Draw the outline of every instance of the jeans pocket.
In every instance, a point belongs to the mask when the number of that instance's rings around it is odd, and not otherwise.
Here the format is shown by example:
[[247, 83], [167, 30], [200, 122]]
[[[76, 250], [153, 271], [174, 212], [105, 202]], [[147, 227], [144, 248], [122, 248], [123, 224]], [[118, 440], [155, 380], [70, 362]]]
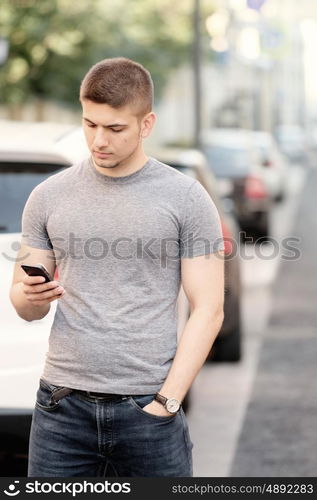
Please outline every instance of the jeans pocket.
[[135, 396], [135, 395], [129, 397], [129, 401], [132, 406], [140, 413], [155, 420], [160, 420], [164, 421], [173, 420], [177, 414], [164, 416], [156, 415], [146, 411], [143, 408], [154, 400], [154, 398], [155, 394], [151, 395], [143, 395], [139, 396], [139, 395]]
[[52, 396], [56, 390], [60, 389], [60, 386], [57, 386], [50, 384], [42, 379], [40, 379], [39, 386], [36, 396], [36, 401], [35, 405], [36, 407], [45, 411], [52, 411], [58, 408], [60, 401], [55, 402], [52, 400]]

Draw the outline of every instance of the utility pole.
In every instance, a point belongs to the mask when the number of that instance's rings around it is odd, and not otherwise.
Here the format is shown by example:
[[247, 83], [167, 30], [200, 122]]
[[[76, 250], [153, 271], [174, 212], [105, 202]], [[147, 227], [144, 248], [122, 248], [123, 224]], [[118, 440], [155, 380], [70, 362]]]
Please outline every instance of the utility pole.
[[201, 36], [200, 27], [201, 23], [200, 4], [200, 0], [194, 0], [193, 17], [193, 31], [194, 35], [193, 46], [193, 76], [194, 98], [194, 147], [199, 148], [200, 146], [201, 115]]

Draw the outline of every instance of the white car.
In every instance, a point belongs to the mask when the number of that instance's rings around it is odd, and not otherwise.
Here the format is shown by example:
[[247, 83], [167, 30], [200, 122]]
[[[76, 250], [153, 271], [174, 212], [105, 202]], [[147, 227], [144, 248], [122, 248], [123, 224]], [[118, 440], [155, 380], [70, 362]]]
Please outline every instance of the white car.
[[15, 262], [19, 250], [21, 235], [21, 217], [24, 205], [30, 193], [35, 186], [49, 176], [70, 165], [72, 161], [54, 148], [60, 138], [74, 129], [74, 126], [55, 124], [33, 124], [5, 121], [0, 121], [0, 258], [1, 286], [0, 290], [1, 310], [0, 328], [2, 333], [0, 337], [0, 390], [1, 394], [0, 407], [0, 464], [4, 476], [24, 476], [26, 472], [28, 437], [37, 386], [44, 363], [48, 337], [57, 304], [52, 302], [50, 312], [43, 320], [28, 322], [19, 317], [11, 303], [9, 296]]
[[[84, 158], [89, 154], [81, 128], [68, 125], [49, 123], [33, 123], [0, 121], [0, 262], [1, 284], [0, 293], [1, 307], [0, 328], [1, 332], [0, 341], [0, 463], [2, 476], [25, 476], [27, 471], [27, 459], [29, 432], [38, 384], [42, 371], [48, 346], [48, 339], [56, 308], [56, 301], [52, 302], [50, 311], [44, 319], [28, 322], [19, 317], [11, 303], [9, 296], [13, 275], [13, 271], [21, 240], [21, 216], [26, 201], [33, 188], [48, 177]], [[178, 332], [182, 332], [188, 314], [185, 294], [181, 288], [178, 300], [179, 314]]]

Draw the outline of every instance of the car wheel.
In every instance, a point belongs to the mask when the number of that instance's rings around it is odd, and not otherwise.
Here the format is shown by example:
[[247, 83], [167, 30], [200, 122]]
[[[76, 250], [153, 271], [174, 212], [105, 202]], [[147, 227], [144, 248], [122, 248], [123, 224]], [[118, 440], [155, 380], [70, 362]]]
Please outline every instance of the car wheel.
[[249, 239], [251, 238], [254, 239], [254, 233], [255, 233], [254, 229], [250, 226], [242, 225], [244, 226], [240, 226], [240, 230], [239, 234], [240, 238], [239, 237], [239, 242], [244, 244], [244, 243], [248, 242], [249, 243], [253, 243], [253, 241]]
[[211, 356], [207, 359], [210, 361], [219, 362], [233, 362], [240, 361], [241, 357], [241, 329], [240, 324], [233, 332], [226, 335], [218, 339], [218, 340], [214, 345], [211, 352]]
[[186, 395], [182, 402], [182, 407], [184, 412], [187, 413], [189, 409], [190, 405], [190, 390], [189, 390]]
[[269, 224], [270, 226], [269, 219], [269, 213], [267, 212], [261, 212], [263, 213], [259, 213], [259, 221], [254, 231], [256, 237], [255, 242], [256, 242], [258, 237], [261, 241], [261, 243], [266, 240], [270, 240], [270, 231]]
[[274, 200], [276, 203], [280, 203], [284, 201], [285, 199], [285, 194], [284, 190], [282, 190], [275, 196]]
[[0, 461], [1, 471], [4, 477], [27, 477], [28, 457], [28, 442], [25, 441], [15, 436], [11, 435], [0, 435]]

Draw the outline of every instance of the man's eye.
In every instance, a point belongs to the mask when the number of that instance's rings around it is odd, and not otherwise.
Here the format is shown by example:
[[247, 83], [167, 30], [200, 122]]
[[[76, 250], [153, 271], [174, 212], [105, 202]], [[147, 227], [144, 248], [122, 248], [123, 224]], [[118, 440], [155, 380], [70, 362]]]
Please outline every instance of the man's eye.
[[97, 125], [92, 124], [87, 124], [89, 128], [93, 128]]
[[122, 131], [124, 129], [117, 130], [119, 129], [111, 129], [113, 132], [118, 133]]

